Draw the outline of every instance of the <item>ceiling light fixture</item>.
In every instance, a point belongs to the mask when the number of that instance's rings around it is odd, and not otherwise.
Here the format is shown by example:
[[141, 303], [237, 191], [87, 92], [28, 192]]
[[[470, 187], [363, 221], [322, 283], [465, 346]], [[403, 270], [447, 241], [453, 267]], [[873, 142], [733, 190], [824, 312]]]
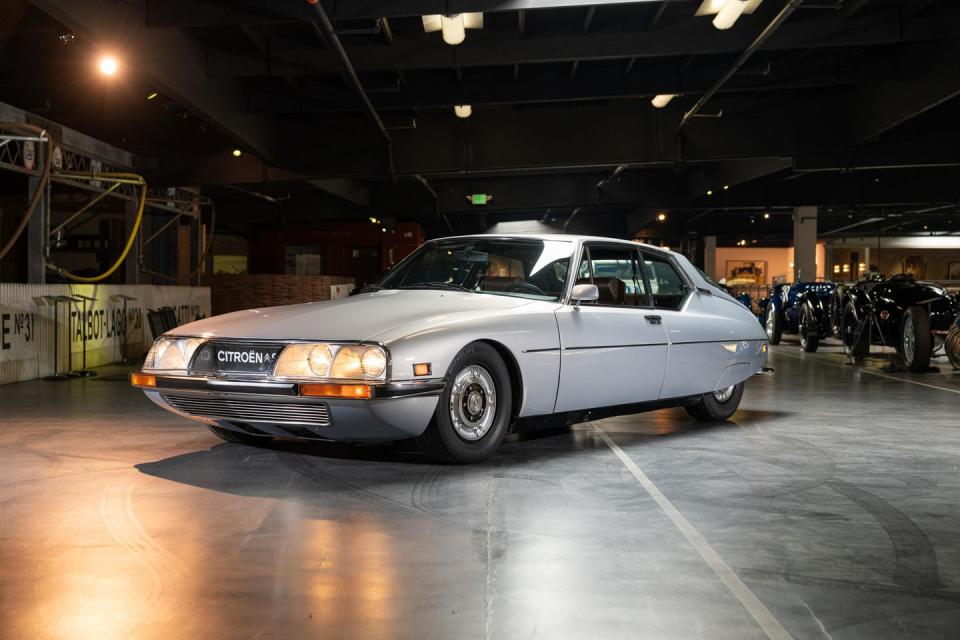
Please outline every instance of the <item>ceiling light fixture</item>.
[[666, 221], [667, 217], [665, 213], [662, 212], [657, 215], [657, 221], [662, 222]]
[[762, 215], [765, 220], [769, 220], [771, 218], [771, 214], [770, 212], [766, 212]]
[[156, 92], [151, 92], [147, 97], [146, 99], [148, 100], [152, 100], [158, 97], [158, 93]]
[[678, 94], [658, 94], [652, 99], [651, 104], [656, 108], [661, 109], [666, 107]]
[[234, 157], [238, 158], [242, 156], [242, 152], [239, 148], [235, 148], [232, 152], [233, 157]]
[[99, 71], [104, 75], [109, 76], [113, 76], [118, 69], [118, 62], [114, 57], [107, 55], [101, 58], [98, 65]]
[[468, 104], [469, 105], [454, 105], [454, 112], [456, 116], [463, 119], [468, 118], [472, 115], [472, 106]]
[[714, 15], [713, 25], [720, 30], [725, 30], [732, 27], [740, 16], [746, 14], [752, 14], [763, 0], [703, 0], [695, 15], [698, 16]]
[[466, 34], [466, 29], [483, 29], [483, 14], [479, 12], [468, 12], [464, 13], [447, 15], [434, 14], [422, 16], [422, 21], [425, 32], [429, 33], [441, 31], [444, 42], [450, 45], [458, 45], [464, 41]]
[[726, 30], [732, 27], [743, 13], [746, 6], [746, 2], [742, 0], [728, 0], [714, 18], [712, 23], [717, 30]]

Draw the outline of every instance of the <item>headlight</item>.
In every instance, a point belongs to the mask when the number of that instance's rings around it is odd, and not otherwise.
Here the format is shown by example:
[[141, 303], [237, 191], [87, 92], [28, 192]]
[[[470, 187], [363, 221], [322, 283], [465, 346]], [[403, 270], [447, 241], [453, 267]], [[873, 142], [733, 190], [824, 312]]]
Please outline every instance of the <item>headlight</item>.
[[338, 345], [321, 343], [289, 344], [281, 354], [274, 369], [275, 377], [311, 379], [318, 378], [364, 380], [381, 380], [385, 378], [387, 357], [383, 349], [377, 346], [357, 345]]
[[379, 378], [385, 371], [387, 362], [385, 353], [379, 347], [369, 347], [364, 350], [361, 360], [361, 364], [365, 375], [372, 378]]
[[174, 371], [181, 371], [186, 370], [195, 352], [206, 341], [195, 338], [159, 338], [152, 346], [144, 362], [143, 370]]

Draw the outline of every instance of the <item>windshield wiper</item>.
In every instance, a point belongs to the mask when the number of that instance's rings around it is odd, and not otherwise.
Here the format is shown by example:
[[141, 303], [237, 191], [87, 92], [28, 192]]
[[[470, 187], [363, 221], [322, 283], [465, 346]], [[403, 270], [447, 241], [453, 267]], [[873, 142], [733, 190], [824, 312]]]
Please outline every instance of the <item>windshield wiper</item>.
[[445, 289], [472, 292], [474, 291], [459, 284], [453, 283], [432, 281], [430, 282], [425, 282], [399, 287], [403, 289]]
[[350, 295], [355, 295], [379, 291], [385, 289], [382, 285], [376, 284], [367, 284], [353, 291]]

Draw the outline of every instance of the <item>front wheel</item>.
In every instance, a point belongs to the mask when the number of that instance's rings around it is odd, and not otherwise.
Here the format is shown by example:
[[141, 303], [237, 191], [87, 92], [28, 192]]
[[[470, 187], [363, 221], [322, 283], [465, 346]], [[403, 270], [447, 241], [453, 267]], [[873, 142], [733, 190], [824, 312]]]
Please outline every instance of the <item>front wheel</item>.
[[899, 350], [905, 367], [911, 372], [923, 372], [929, 369], [932, 349], [932, 338], [929, 314], [923, 307], [914, 306], [907, 309], [902, 320]]
[[423, 434], [416, 438], [417, 445], [427, 456], [440, 462], [463, 463], [480, 462], [492, 456], [499, 447], [506, 433], [511, 417], [511, 390], [509, 373], [503, 360], [494, 348], [478, 341], [467, 346], [455, 357], [449, 368], [450, 373], [431, 422]]
[[870, 342], [869, 329], [865, 322], [861, 323], [853, 302], [848, 302], [843, 310], [841, 324], [841, 335], [845, 354], [854, 362], [862, 361], [869, 353]]
[[741, 383], [709, 393], [703, 394], [696, 403], [685, 407], [688, 414], [695, 419], [701, 421], [723, 421], [729, 419], [736, 411], [739, 406], [743, 393], [745, 383]]
[[799, 323], [799, 334], [801, 347], [804, 352], [812, 353], [817, 351], [820, 339], [819, 332], [814, 310], [809, 304], [805, 304], [802, 308]]
[[771, 302], [767, 306], [765, 327], [768, 338], [769, 345], [776, 345], [781, 342], [782, 334], [782, 318], [775, 305]]

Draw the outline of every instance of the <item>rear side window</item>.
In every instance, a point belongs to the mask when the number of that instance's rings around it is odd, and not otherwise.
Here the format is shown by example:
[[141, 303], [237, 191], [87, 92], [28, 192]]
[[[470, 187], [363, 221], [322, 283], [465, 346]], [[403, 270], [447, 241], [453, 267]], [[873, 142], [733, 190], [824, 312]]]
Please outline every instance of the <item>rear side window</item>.
[[679, 309], [687, 294], [687, 286], [674, 266], [669, 260], [655, 254], [644, 253], [645, 268], [649, 281], [655, 307], [667, 309]]

